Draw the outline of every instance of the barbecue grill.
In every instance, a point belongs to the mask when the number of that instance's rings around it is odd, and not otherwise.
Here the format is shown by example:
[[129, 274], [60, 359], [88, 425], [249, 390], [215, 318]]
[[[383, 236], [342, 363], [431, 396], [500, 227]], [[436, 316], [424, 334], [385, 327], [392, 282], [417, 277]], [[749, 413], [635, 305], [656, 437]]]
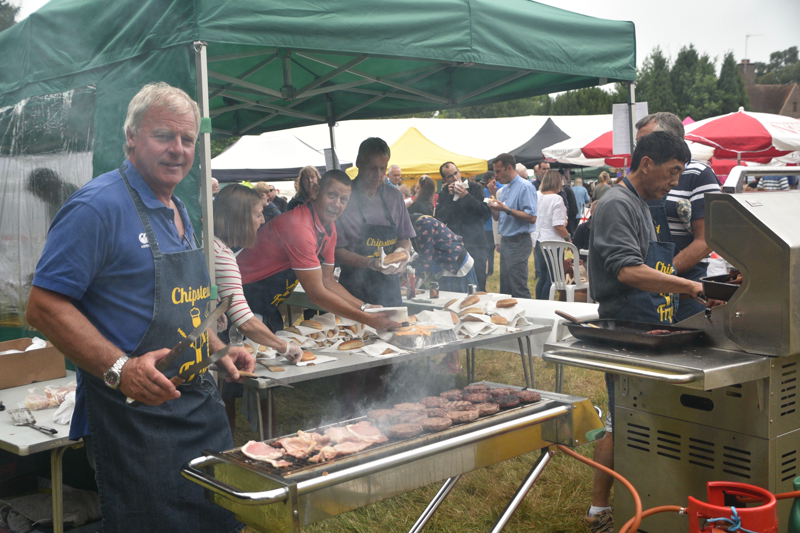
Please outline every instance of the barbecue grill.
[[[443, 480], [447, 480], [411, 531], [420, 531], [462, 475], [467, 472], [556, 444], [575, 446], [586, 443], [586, 432], [602, 427], [595, 410], [587, 399], [539, 390], [542, 399], [535, 403], [518, 406], [466, 423], [454, 425], [444, 431], [373, 445], [362, 452], [345, 456], [318, 465], [304, 460], [293, 460], [294, 466], [281, 469], [272, 468], [269, 464], [249, 459], [238, 449], [219, 453], [210, 451], [186, 464], [181, 475], [204, 487], [210, 500], [235, 513], [239, 520], [262, 532], [297, 532], [303, 526]], [[549, 454], [543, 453], [491, 531], [500, 531], [549, 460]], [[492, 387], [507, 386], [493, 383], [484, 383]], [[329, 426], [315, 429], [323, 431]]]
[[[703, 330], [697, 341], [680, 348], [656, 351], [570, 340], [546, 345], [543, 358], [551, 362], [601, 370], [615, 375], [615, 468], [639, 490], [644, 509], [658, 505], [684, 505], [689, 495], [704, 500], [706, 481], [737, 481], [759, 486], [776, 493], [792, 491], [792, 480], [800, 474], [800, 412], [797, 401], [800, 354], [800, 245], [798, 197], [795, 193], [705, 194], [706, 242], [743, 274], [743, 282], [725, 305], [683, 320], [678, 326]], [[639, 531], [650, 533], [688, 531], [686, 517], [663, 513], [644, 519]], [[623, 489], [615, 492], [614, 521], [621, 524], [635, 514], [632, 499]], [[790, 500], [779, 502], [780, 531], [786, 532]]]

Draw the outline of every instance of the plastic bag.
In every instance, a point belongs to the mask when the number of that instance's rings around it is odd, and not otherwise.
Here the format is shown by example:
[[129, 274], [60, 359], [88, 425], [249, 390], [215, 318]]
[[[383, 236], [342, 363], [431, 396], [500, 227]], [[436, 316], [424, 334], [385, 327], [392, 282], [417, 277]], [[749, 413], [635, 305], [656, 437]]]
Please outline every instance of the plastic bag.
[[66, 395], [64, 400], [53, 416], [53, 421], [59, 424], [66, 425], [70, 424], [74, 410], [75, 402], [75, 391], [71, 391]]
[[62, 404], [69, 393], [76, 390], [77, 384], [73, 381], [62, 387], [57, 387], [47, 386], [43, 391], [37, 388], [28, 389], [28, 394], [24, 400], [25, 406], [32, 411], [56, 407]]

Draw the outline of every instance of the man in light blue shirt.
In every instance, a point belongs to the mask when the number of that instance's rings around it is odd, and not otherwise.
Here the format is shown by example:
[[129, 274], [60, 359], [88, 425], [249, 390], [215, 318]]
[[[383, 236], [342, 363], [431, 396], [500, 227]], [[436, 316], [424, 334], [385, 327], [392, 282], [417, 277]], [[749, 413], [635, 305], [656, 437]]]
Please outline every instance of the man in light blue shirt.
[[493, 168], [497, 182], [506, 186], [499, 191], [490, 189], [490, 193], [497, 196], [495, 200], [490, 199], [489, 204], [494, 219], [498, 221], [498, 231], [502, 238], [500, 248], [500, 292], [514, 297], [531, 298], [528, 282], [528, 262], [532, 249], [532, 243], [530, 235], [535, 229], [537, 210], [537, 198], [536, 191], [530, 182], [519, 177], [516, 170], [516, 162], [512, 154], [502, 153], [493, 160]]
[[579, 222], [585, 208], [591, 201], [587, 190], [583, 185], [582, 178], [575, 178], [572, 187], [575, 197], [578, 209], [576, 217]]

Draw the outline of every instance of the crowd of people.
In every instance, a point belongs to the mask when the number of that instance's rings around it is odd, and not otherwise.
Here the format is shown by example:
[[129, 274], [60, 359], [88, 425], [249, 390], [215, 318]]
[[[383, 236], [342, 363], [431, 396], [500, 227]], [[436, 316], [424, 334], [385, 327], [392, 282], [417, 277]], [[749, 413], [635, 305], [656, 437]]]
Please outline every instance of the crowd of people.
[[[536, 271], [535, 298], [549, 298], [551, 277], [542, 253], [542, 242], [574, 240], [584, 250], [592, 298], [599, 303], [599, 316], [669, 324], [704, 309], [697, 301], [709, 251], [704, 239], [704, 192], [719, 190], [717, 178], [708, 166], [691, 160], [680, 120], [670, 113], [655, 113], [640, 120], [630, 173], [614, 182], [606, 173], [593, 186], [569, 179], [542, 161], [532, 175], [507, 152], [491, 160], [492, 171], [476, 177], [463, 177], [454, 162], [441, 163], [439, 188], [432, 176], [421, 176], [412, 187], [404, 186], [401, 167], [388, 165], [392, 152], [384, 140], [372, 136], [361, 143], [356, 159], [357, 175], [352, 181], [343, 171], [303, 167], [295, 182], [296, 195], [287, 202], [270, 183], [213, 185], [215, 267], [220, 298], [233, 297], [225, 317], [162, 371], [157, 365], [212, 307], [210, 277], [187, 212], [173, 192], [192, 167], [201, 122], [198, 107], [186, 93], [162, 82], [144, 86], [130, 103], [124, 127], [126, 158], [119, 169], [103, 174], [73, 194], [55, 216], [33, 282], [26, 319], [78, 366], [78, 391], [69, 438], [84, 440], [97, 476], [105, 528], [116, 531], [191, 530], [236, 531], [240, 526], [231, 513], [205, 499], [200, 486], [184, 482], [177, 473], [182, 465], [206, 449], [221, 450], [232, 448], [233, 398], [241, 394], [239, 370], [252, 371], [256, 362], [248, 351], [232, 344], [217, 364], [228, 376], [221, 395], [204, 368], [179, 387], [166, 377], [189, 368], [225, 346], [234, 329], [294, 362], [303, 354], [298, 344], [275, 334], [286, 326], [280, 307], [300, 283], [315, 307], [381, 330], [399, 327], [390, 310], [367, 313], [368, 308], [402, 306], [402, 283], [437, 284], [448, 292], [484, 291], [499, 251], [499, 292], [530, 299], [528, 265], [532, 254]], [[348, 418], [382, 398], [389, 365], [340, 376], [341, 417]], [[611, 477], [598, 472], [585, 522], [592, 531], [613, 531], [609, 499]], [[613, 468], [613, 415], [607, 422], [607, 434], [596, 446], [595, 459]], [[458, 352], [444, 358], [449, 370], [460, 371]], [[404, 252], [400, 261], [385, 265], [381, 253]], [[607, 374], [610, 414], [614, 404], [614, 378]], [[150, 444], [160, 452], [141, 454], [141, 447]], [[154, 481], [153, 472], [175, 472]], [[146, 405], [130, 408], [126, 397]]]

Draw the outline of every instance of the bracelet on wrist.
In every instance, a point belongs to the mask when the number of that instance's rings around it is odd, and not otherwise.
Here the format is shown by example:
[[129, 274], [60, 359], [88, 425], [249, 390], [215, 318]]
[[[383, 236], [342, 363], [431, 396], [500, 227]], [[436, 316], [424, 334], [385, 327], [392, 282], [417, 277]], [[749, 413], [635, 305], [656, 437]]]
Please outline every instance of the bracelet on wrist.
[[371, 304], [367, 303], [363, 303], [360, 308], [361, 311], [365, 311], [369, 306]]

